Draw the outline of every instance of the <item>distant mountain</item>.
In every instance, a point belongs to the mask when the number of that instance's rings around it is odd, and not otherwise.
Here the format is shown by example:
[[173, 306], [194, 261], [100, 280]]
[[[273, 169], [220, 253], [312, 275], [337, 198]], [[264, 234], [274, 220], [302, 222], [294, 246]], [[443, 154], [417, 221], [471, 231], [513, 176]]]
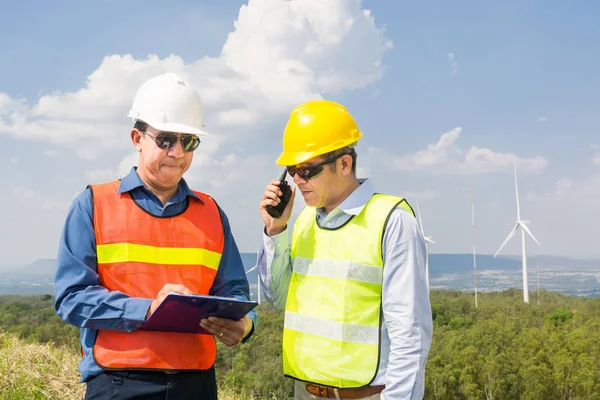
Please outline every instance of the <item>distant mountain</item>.
[[[473, 254], [429, 254], [430, 275], [454, 273], [457, 272], [462, 272], [473, 269]], [[479, 254], [476, 256], [477, 270], [517, 270], [521, 268], [521, 261], [504, 257], [497, 257], [495, 258], [491, 255], [483, 255]]]
[[[600, 259], [588, 259], [571, 258], [560, 256], [539, 255], [527, 257], [528, 263], [534, 267], [537, 263], [541, 267], [555, 267], [555, 266], [576, 268], [581, 269], [594, 269], [598, 268], [600, 271]], [[520, 266], [521, 260], [521, 255], [510, 255], [503, 258], [505, 258], [518, 261]]]
[[5, 277], [50, 277], [55, 275], [56, 269], [56, 259], [39, 259], [26, 266], [17, 268], [10, 268], [2, 272]]
[[[430, 271], [431, 275], [436, 275], [467, 271], [473, 269], [473, 254], [443, 254], [435, 253], [429, 255]], [[535, 268], [536, 264], [543, 268], [557, 267], [579, 269], [600, 269], [600, 260], [573, 259], [566, 257], [541, 255], [528, 257], [528, 262], [531, 268]], [[5, 276], [54, 277], [56, 269], [56, 259], [40, 259], [27, 266], [16, 269], [3, 270]], [[521, 269], [521, 258], [517, 256], [508, 256], [496, 257], [480, 254], [476, 256], [478, 270], [504, 270], [509, 271]], [[256, 264], [257, 253], [240, 253], [246, 272]], [[247, 274], [250, 283], [255, 283], [257, 278], [255, 270]]]

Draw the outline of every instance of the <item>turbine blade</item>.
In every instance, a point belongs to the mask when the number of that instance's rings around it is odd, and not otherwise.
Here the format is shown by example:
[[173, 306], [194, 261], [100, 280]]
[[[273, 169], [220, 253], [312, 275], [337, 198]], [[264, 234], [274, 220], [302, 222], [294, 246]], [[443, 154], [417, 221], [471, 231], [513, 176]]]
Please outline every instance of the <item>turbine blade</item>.
[[521, 223], [519, 224], [528, 235], [539, 245], [541, 245], [540, 244], [534, 236], [529, 228], [524, 224]]
[[426, 236], [425, 241], [430, 243], [435, 244], [435, 243], [431, 238], [427, 237]]
[[247, 273], [251, 272], [257, 268], [257, 265], [255, 265], [255, 266], [246, 271], [246, 273]]
[[513, 164], [514, 169], [515, 189], [516, 196], [517, 212], [517, 220], [520, 220], [520, 210], [519, 197], [517, 180], [517, 176], [516, 165]]
[[497, 255], [508, 242], [514, 235], [516, 232], [519, 226], [520, 226], [518, 222], [516, 224], [507, 237], [498, 250], [494, 255], [495, 258]]
[[419, 204], [418, 199], [417, 202], [417, 213], [419, 224], [419, 226], [421, 230], [422, 235], [424, 236], [424, 231], [421, 216]]

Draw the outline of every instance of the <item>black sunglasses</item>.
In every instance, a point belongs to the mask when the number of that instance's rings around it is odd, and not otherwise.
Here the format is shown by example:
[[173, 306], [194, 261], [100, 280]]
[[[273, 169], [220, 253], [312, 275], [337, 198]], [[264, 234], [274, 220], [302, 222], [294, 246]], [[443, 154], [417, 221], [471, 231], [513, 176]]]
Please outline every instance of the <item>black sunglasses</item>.
[[294, 167], [290, 166], [286, 167], [287, 171], [291, 178], [293, 178], [295, 174], [298, 174], [300, 178], [306, 181], [313, 179], [319, 176], [323, 171], [325, 165], [333, 163], [339, 158], [350, 153], [344, 153], [325, 160], [319, 163], [312, 165], [301, 167]]
[[177, 134], [170, 132], [159, 132], [156, 136], [146, 131], [139, 131], [151, 137], [155, 142], [158, 147], [162, 149], [170, 149], [174, 147], [178, 140], [180, 140], [184, 151], [189, 152], [196, 150], [201, 142], [199, 136], [192, 134], [183, 134], [179, 137]]

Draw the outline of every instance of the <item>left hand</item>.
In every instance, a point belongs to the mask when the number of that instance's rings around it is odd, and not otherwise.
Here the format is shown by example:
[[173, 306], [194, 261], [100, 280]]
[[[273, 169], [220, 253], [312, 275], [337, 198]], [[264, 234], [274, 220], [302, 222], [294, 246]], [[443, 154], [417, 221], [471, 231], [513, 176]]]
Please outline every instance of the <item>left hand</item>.
[[200, 326], [217, 337], [216, 338], [229, 347], [239, 344], [241, 340], [249, 334], [252, 328], [253, 324], [252, 320], [245, 315], [242, 319], [237, 321], [233, 320], [215, 317], [211, 317], [201, 320]]

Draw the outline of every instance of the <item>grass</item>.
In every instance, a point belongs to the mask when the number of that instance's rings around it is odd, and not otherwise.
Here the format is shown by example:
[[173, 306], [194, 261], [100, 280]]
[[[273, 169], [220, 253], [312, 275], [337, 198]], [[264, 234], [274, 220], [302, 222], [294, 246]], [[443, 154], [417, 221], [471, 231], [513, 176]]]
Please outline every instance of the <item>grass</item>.
[[61, 399], [67, 400], [84, 398], [85, 386], [79, 383], [79, 375], [77, 368], [79, 356], [71, 349], [56, 347], [52, 345], [32, 344], [0, 332], [0, 400]]
[[[80, 357], [78, 353], [71, 348], [55, 346], [51, 344], [35, 344], [19, 339], [12, 335], [0, 332], [0, 400], [20, 400], [55, 399], [65, 400], [84, 399], [85, 385], [79, 383], [80, 377], [77, 367]], [[228, 388], [219, 388], [219, 400], [257, 400], [253, 397], [239, 396], [232, 390]]]

